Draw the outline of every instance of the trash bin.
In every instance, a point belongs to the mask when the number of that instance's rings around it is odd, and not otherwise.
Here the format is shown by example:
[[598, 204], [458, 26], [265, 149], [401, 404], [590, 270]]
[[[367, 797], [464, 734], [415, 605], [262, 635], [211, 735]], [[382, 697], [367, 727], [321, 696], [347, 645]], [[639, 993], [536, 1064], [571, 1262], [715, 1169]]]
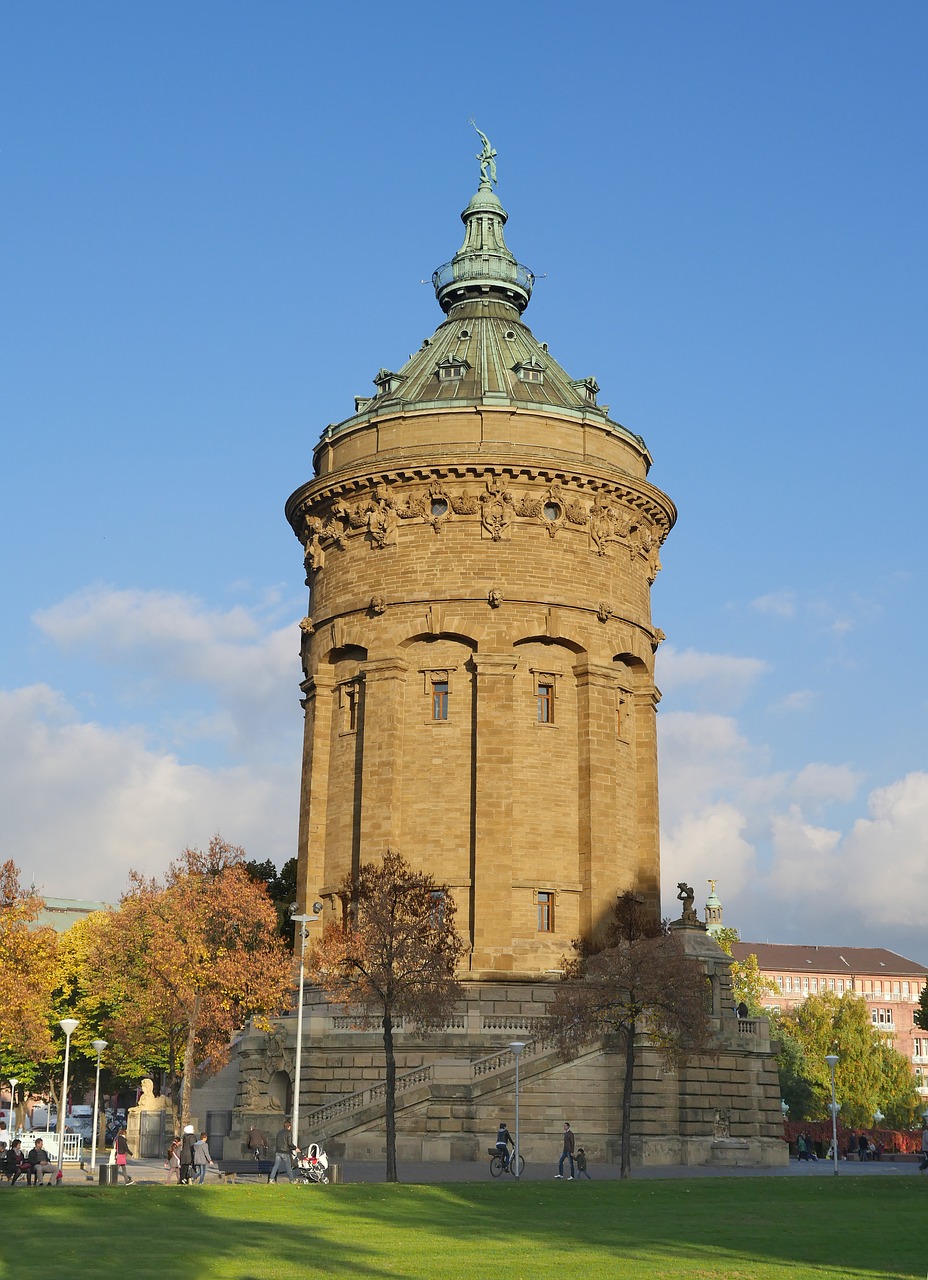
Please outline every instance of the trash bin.
[[116, 1185], [118, 1169], [116, 1165], [102, 1164], [98, 1168], [98, 1178], [100, 1186], [112, 1185]]

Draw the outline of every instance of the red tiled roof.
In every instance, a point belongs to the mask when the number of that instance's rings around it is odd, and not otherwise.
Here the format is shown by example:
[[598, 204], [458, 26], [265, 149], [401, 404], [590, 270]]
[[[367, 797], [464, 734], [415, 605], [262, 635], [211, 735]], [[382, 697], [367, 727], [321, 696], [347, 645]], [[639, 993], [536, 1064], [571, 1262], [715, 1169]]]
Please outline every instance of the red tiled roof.
[[882, 975], [915, 976], [924, 981], [928, 978], [928, 967], [881, 948], [844, 947], [743, 942], [732, 944], [732, 957], [741, 962], [751, 955], [756, 955], [761, 970], [781, 972], [820, 972], [845, 976], [862, 975], [877, 977]]

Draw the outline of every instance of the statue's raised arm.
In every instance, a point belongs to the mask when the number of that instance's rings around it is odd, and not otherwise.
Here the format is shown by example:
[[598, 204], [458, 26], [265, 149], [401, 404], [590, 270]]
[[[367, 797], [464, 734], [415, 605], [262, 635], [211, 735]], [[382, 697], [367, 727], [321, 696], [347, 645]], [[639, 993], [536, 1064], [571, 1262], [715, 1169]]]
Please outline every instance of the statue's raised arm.
[[495, 159], [497, 153], [486, 136], [476, 125], [475, 121], [471, 119], [471, 123], [483, 143], [482, 151], [476, 157], [480, 165], [481, 177], [481, 185], [497, 184], [497, 171]]

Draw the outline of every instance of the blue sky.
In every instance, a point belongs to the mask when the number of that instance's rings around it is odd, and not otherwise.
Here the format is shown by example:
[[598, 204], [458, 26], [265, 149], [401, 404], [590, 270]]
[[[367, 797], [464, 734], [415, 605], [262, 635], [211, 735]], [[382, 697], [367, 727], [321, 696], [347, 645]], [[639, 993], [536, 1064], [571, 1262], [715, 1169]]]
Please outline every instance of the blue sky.
[[922, 917], [928, 890], [925, 638], [926, 77], [928, 10], [916, 3], [513, 4], [485, 10], [420, 4], [180, 3], [134, 6], [89, 1], [8, 7], [0, 67], [3, 291], [0, 402], [7, 461], [2, 509], [4, 625], [0, 634], [0, 849], [51, 895], [115, 896], [131, 866], [158, 873], [181, 848], [219, 830], [257, 856], [283, 860], [295, 850], [300, 729], [297, 619], [306, 611], [300, 550], [282, 516], [283, 500], [311, 474], [311, 450], [325, 424], [345, 418], [380, 366], [398, 367], [442, 318], [426, 279], [460, 244], [460, 214], [477, 181], [472, 114], [497, 148], [510, 247], [541, 277], [525, 319], [574, 377], [597, 376], [613, 417], [645, 436], [656, 462], [650, 476], [680, 507], [654, 592], [654, 620], [668, 635], [659, 663], [665, 910], [677, 880], [716, 877], [728, 921], [756, 940], [885, 945], [924, 959]]

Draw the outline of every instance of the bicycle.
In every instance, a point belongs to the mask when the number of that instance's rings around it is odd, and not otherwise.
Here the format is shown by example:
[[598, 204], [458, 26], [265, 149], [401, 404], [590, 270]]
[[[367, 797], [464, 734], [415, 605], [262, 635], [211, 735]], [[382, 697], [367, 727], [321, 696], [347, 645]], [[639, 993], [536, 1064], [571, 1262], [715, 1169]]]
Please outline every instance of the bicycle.
[[518, 1176], [516, 1172], [516, 1164], [514, 1153], [503, 1155], [495, 1146], [487, 1149], [490, 1156], [490, 1172], [492, 1177], [496, 1178], [507, 1172], [515, 1176], [521, 1177], [525, 1166], [525, 1159], [520, 1153], [518, 1159]]

